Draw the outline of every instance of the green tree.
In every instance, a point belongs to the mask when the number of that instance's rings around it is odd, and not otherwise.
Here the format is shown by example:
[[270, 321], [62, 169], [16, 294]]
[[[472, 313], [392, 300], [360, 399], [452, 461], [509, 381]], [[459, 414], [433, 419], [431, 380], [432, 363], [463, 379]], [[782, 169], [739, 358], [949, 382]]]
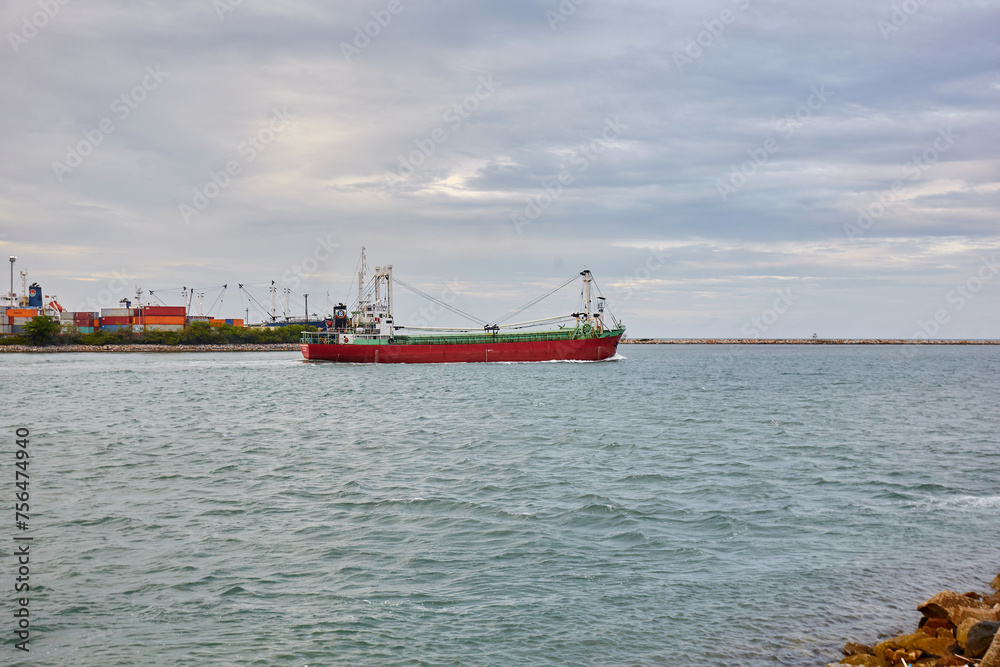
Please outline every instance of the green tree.
[[24, 325], [24, 332], [28, 338], [32, 345], [41, 346], [48, 344], [53, 341], [55, 337], [60, 331], [60, 326], [59, 322], [47, 316], [37, 316]]
[[208, 323], [198, 321], [190, 324], [179, 334], [179, 342], [182, 344], [210, 344], [219, 342], [216, 334]]

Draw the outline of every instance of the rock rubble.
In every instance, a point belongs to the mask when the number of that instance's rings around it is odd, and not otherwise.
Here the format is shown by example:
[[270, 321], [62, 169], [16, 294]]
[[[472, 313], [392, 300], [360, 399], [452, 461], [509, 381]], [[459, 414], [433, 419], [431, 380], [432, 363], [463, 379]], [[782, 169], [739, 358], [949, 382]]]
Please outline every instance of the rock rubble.
[[944, 590], [916, 607], [922, 615], [915, 632], [894, 637], [872, 646], [849, 642], [843, 648], [845, 657], [838, 663], [832, 663], [828, 666], [849, 665], [868, 667], [889, 667], [895, 665], [907, 665], [911, 667], [953, 667], [965, 665], [977, 665], [981, 667], [1000, 667], [1000, 574], [990, 583], [995, 592], [987, 595], [971, 592], [962, 594]]
[[108, 345], [94, 346], [87, 345], [45, 346], [41, 347], [21, 345], [12, 345], [0, 346], [0, 352], [47, 353], [80, 352], [121, 353], [140, 352], [151, 353], [204, 352], [253, 352], [276, 351], [300, 351], [299, 343], [275, 343], [273, 344], [230, 344], [178, 345], [142, 344]]

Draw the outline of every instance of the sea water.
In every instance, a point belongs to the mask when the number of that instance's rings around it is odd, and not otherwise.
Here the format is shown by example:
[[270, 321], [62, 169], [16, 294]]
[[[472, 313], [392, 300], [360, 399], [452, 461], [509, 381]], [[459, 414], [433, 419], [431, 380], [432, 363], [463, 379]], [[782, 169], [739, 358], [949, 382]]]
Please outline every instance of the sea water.
[[[595, 363], [408, 365], [340, 365], [304, 362], [297, 353], [0, 354], [3, 407], [0, 545], [0, 665], [151, 665], [822, 665], [838, 659], [840, 645], [915, 628], [918, 603], [944, 588], [981, 591], [1000, 568], [1000, 414], [1000, 347], [758, 346], [623, 346], [619, 360]], [[15, 649], [14, 536], [31, 534], [29, 654]], [[17, 531], [13, 517], [16, 428], [30, 429], [30, 531]]]

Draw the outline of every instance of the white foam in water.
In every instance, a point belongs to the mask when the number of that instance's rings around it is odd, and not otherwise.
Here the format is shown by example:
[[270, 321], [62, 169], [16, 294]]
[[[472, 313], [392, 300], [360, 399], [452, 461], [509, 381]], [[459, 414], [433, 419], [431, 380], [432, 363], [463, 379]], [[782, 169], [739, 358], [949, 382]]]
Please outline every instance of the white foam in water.
[[491, 363], [503, 365], [518, 364], [544, 364], [548, 363], [569, 364], [576, 363], [583, 364], [600, 363], [625, 360], [628, 358], [617, 352], [614, 356], [601, 360], [584, 360], [562, 359], [558, 359], [538, 361], [514, 361], [492, 362]]
[[941, 510], [946, 511], [963, 510], [976, 511], [1000, 508], [1000, 495], [977, 496], [965, 495], [957, 495], [945, 497], [932, 496], [914, 502], [913, 506], [923, 511], [932, 510], [930, 511]]
[[974, 509], [987, 509], [1000, 508], [1000, 495], [993, 495], [989, 496], [961, 496], [944, 500], [941, 504], [947, 507], [954, 507]]

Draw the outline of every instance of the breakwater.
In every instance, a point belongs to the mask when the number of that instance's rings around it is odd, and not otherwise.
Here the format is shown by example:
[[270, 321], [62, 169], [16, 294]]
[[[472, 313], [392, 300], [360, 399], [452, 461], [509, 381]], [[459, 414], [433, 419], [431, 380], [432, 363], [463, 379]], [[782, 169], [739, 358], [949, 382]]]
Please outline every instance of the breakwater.
[[92, 346], [88, 345], [42, 346], [12, 345], [0, 346], [0, 352], [19, 353], [74, 353], [83, 352], [106, 353], [156, 353], [201, 352], [255, 352], [278, 351], [299, 351], [299, 343], [277, 343], [273, 344], [211, 344], [189, 345], [136, 344]]
[[981, 340], [971, 339], [883, 339], [861, 338], [825, 339], [764, 339], [722, 338], [672, 339], [637, 338], [620, 340], [620, 344], [714, 344], [737, 345], [996, 345], [1000, 344], [1000, 339], [985, 339]]
[[942, 591], [916, 607], [923, 614], [915, 631], [886, 639], [872, 646], [850, 642], [843, 647], [844, 657], [840, 663], [832, 663], [828, 666], [849, 665], [868, 667], [887, 667], [904, 664], [910, 667], [952, 667], [966, 665], [978, 665], [982, 667], [1000, 667], [1000, 574], [990, 583], [995, 592], [988, 594], [970, 592], [962, 594], [950, 591]]

